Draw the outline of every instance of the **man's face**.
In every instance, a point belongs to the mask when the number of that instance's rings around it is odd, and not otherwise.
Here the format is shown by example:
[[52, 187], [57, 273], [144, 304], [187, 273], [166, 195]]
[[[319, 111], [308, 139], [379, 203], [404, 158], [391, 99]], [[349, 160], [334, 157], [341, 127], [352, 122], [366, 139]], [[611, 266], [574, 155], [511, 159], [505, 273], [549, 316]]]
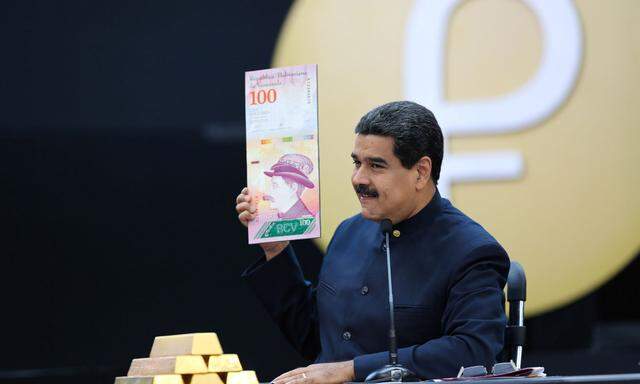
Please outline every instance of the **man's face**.
[[270, 194], [272, 201], [271, 206], [281, 212], [284, 212], [291, 207], [291, 201], [297, 200], [296, 185], [292, 183], [292, 185], [287, 184], [285, 180], [280, 176], [273, 176], [271, 179], [271, 187]]
[[403, 220], [409, 216], [415, 207], [416, 185], [416, 178], [418, 174], [415, 169], [407, 169], [403, 167], [400, 161], [393, 152], [394, 138], [375, 135], [367, 135], [357, 134], [352, 155], [354, 166], [352, 182], [362, 208], [362, 214], [364, 218], [372, 220], [379, 221], [387, 218], [396, 223]]

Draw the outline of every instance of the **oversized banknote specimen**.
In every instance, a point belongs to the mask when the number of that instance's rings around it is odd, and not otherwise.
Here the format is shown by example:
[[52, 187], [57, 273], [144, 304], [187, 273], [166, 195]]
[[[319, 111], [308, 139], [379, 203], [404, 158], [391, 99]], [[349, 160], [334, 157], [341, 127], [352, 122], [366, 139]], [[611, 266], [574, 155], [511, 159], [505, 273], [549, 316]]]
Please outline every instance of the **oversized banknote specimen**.
[[298, 66], [245, 72], [245, 108], [246, 122], [247, 184], [257, 211], [256, 218], [248, 224], [249, 244], [320, 237], [320, 203], [318, 129], [317, 65], [302, 65]]

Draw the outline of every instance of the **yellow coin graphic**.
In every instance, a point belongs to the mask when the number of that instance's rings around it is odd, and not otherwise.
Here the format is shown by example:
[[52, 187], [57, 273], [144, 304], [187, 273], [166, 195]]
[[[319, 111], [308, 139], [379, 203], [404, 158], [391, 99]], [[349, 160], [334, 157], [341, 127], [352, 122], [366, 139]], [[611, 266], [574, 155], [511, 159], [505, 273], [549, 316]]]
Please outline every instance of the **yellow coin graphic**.
[[319, 94], [321, 202], [323, 225], [320, 247], [325, 248], [339, 222], [360, 211], [350, 180], [352, 166], [350, 158], [354, 137], [353, 130], [360, 117], [371, 108], [392, 100], [411, 99], [432, 109], [442, 126], [446, 139], [446, 151], [440, 188], [457, 207], [483, 225], [506, 248], [511, 258], [523, 264], [528, 278], [528, 315], [535, 315], [572, 302], [597, 288], [617, 273], [637, 254], [640, 247], [640, 122], [640, 3], [634, 0], [604, 2], [597, 0], [473, 0], [465, 1], [299, 0], [294, 3], [280, 34], [272, 66], [318, 63]]

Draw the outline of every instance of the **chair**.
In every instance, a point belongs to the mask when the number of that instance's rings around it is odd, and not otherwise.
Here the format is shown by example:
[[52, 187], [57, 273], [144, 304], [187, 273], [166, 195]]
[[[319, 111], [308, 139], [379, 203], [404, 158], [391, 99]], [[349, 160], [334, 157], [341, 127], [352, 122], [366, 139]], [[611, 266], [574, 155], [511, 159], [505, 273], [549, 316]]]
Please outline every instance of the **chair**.
[[526, 300], [526, 278], [524, 270], [520, 264], [515, 261], [511, 261], [507, 284], [507, 300], [509, 303], [509, 313], [505, 336], [505, 347], [504, 351], [505, 361], [513, 361], [517, 369], [521, 368], [523, 348], [525, 344], [526, 332], [526, 328], [524, 325], [524, 304]]

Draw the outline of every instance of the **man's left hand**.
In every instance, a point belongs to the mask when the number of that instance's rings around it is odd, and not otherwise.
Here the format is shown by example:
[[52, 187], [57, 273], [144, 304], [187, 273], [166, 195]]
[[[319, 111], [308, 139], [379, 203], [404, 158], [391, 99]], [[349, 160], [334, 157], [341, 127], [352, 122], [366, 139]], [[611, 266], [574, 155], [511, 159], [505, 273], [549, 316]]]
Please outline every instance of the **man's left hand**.
[[274, 379], [271, 383], [278, 384], [335, 384], [353, 381], [355, 377], [353, 360], [349, 361], [333, 363], [314, 364], [306, 367], [298, 368], [283, 374]]

